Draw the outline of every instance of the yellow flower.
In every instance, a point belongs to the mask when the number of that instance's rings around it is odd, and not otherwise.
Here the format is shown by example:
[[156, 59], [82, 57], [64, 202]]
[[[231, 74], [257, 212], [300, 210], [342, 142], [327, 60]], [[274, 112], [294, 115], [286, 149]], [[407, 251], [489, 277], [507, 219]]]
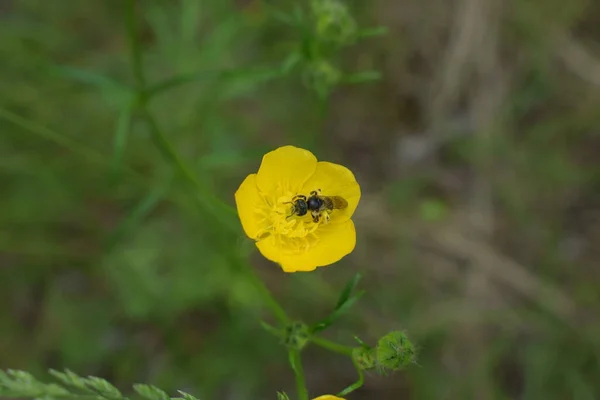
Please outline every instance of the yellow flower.
[[[268, 153], [264, 157], [257, 173], [249, 175], [243, 182], [235, 194], [237, 209], [245, 234], [255, 240], [260, 252], [268, 259], [279, 264], [285, 272], [311, 271], [318, 267], [332, 264], [353, 251], [356, 241], [356, 232], [351, 218], [359, 202], [361, 194], [360, 187], [351, 171], [344, 166], [327, 162], [318, 162], [315, 156], [309, 151], [292, 146], [284, 146]], [[293, 200], [296, 195], [303, 195], [309, 197], [311, 192], [320, 190], [319, 194], [325, 196], [339, 196], [344, 198], [348, 204], [346, 208], [333, 210], [330, 214], [330, 220], [324, 217], [314, 222], [309, 211], [306, 215], [300, 216], [293, 214]]]
[[314, 400], [343, 400], [345, 399], [336, 396], [330, 395], [323, 395], [313, 399]]

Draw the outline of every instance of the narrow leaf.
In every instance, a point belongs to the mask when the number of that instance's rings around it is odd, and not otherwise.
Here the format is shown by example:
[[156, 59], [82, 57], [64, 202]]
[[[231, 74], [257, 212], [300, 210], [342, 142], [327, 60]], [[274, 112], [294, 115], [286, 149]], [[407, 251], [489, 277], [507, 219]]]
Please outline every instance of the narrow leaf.
[[178, 390], [178, 394], [179, 392], [182, 397], [174, 398], [171, 400], [199, 400], [199, 399], [190, 394], [187, 393], [180, 390]]
[[113, 231], [106, 240], [105, 246], [110, 249], [120, 241], [123, 236], [140, 224], [142, 220], [154, 210], [154, 209], [167, 194], [171, 182], [170, 178], [167, 183], [156, 187], [141, 200], [130, 212]]
[[361, 38], [367, 38], [371, 37], [384, 35], [388, 33], [388, 28], [384, 26], [380, 26], [374, 28], [364, 29], [358, 32], [358, 37]]
[[376, 81], [381, 79], [381, 72], [373, 70], [368, 71], [360, 72], [355, 74], [349, 75], [343, 78], [342, 82], [346, 84], [357, 84]]
[[362, 275], [360, 273], [356, 273], [353, 278], [347, 283], [342, 292], [335, 307], [336, 309], [341, 307], [349, 298], [352, 292], [356, 287], [361, 279], [362, 279]]
[[366, 292], [362, 291], [351, 297], [352, 292], [356, 287], [363, 276], [358, 272], [346, 285], [342, 291], [334, 309], [332, 313], [328, 316], [314, 325], [311, 330], [313, 334], [324, 330], [327, 328], [344, 313]]
[[89, 376], [86, 380], [86, 383], [88, 387], [94, 390], [103, 397], [110, 399], [122, 399], [124, 398], [120, 391], [105, 379], [93, 376]]
[[358, 299], [364, 295], [365, 291], [360, 291], [355, 295], [345, 301], [340, 307], [335, 309], [332, 313], [321, 321], [314, 325], [311, 331], [313, 334], [322, 331], [326, 329], [330, 326], [350, 308], [354, 305]]
[[124, 154], [128, 139], [131, 124], [132, 112], [135, 104], [134, 100], [130, 100], [126, 106], [121, 111], [118, 118], [113, 141], [113, 155], [111, 163], [111, 173], [114, 180], [117, 181], [120, 177], [123, 167]]
[[160, 389], [156, 387], [150, 385], [142, 384], [136, 384], [132, 386], [138, 394], [145, 399], [152, 400], [169, 400], [170, 398], [167, 393]]
[[112, 87], [126, 88], [126, 86], [116, 81], [111, 78], [95, 72], [83, 69], [72, 67], [56, 65], [53, 65], [48, 68], [49, 72], [61, 77], [85, 84], [101, 88]]

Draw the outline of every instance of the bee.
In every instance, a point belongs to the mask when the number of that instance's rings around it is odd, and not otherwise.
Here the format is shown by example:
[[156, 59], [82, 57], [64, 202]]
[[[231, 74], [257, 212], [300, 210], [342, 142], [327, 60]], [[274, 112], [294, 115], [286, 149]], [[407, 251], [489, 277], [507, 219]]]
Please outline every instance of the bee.
[[311, 213], [313, 220], [313, 222], [318, 223], [322, 215], [325, 219], [325, 223], [329, 223], [331, 212], [336, 209], [342, 210], [348, 207], [348, 203], [342, 196], [329, 196], [319, 195], [320, 189], [317, 191], [312, 191], [306, 201], [307, 208]]

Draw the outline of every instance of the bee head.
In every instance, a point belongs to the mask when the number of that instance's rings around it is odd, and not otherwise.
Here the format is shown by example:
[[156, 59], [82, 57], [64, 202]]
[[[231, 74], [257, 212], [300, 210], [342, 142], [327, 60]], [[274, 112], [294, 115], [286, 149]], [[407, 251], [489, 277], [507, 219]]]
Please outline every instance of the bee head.
[[303, 216], [307, 214], [308, 209], [307, 202], [305, 199], [299, 198], [294, 201], [292, 207], [292, 213], [299, 216]]

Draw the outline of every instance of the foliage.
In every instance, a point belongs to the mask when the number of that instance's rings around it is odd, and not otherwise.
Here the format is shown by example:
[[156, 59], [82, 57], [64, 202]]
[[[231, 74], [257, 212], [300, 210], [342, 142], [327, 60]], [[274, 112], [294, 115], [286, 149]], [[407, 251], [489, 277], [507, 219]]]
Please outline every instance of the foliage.
[[[120, 390], [137, 381], [151, 382], [173, 394], [179, 387], [202, 398], [270, 399], [278, 388], [294, 396], [294, 379], [283, 345], [286, 325], [269, 315], [263, 291], [268, 287], [291, 321], [302, 321], [311, 330], [301, 354], [308, 387], [323, 394], [368, 380], [377, 356], [378, 336], [403, 328], [418, 345], [418, 367], [405, 368], [398, 379], [381, 379], [356, 391], [356, 395], [383, 398], [451, 398], [594, 399], [600, 397], [599, 328], [594, 317], [600, 312], [597, 285], [598, 134], [600, 99], [594, 79], [598, 10], [591, 1], [470, 2], [473, 9], [455, 3], [379, 0], [334, 2], [185, 0], [170, 1], [138, 0], [135, 14], [150, 113], [178, 157], [168, 155], [141, 108], [122, 22], [125, 2], [45, 2], [25, 0], [1, 2], [0, 12], [0, 178], [0, 368], [19, 368], [39, 376], [51, 366], [104, 377]], [[337, 267], [289, 279], [255, 254], [252, 243], [243, 239], [236, 216], [220, 203], [233, 204], [233, 191], [269, 149], [291, 142], [355, 170], [364, 188], [364, 201], [357, 216], [358, 249]], [[351, 281], [358, 270], [365, 276], [351, 292], [361, 300], [342, 308], [336, 306], [342, 282]], [[250, 263], [260, 276], [261, 288], [247, 268]], [[354, 333], [366, 344], [351, 344]], [[326, 346], [341, 357], [319, 350]]]

